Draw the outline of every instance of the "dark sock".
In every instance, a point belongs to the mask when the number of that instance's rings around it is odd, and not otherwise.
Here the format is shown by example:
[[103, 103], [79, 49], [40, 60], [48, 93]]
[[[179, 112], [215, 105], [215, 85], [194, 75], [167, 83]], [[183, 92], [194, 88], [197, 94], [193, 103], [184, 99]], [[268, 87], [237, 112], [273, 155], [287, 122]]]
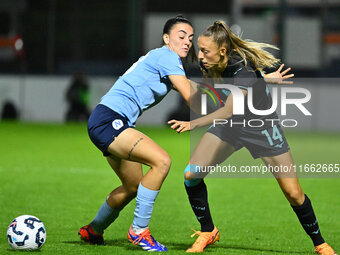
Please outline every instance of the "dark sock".
[[188, 195], [191, 206], [197, 218], [201, 225], [201, 232], [209, 232], [213, 231], [214, 227], [210, 212], [208, 201], [207, 189], [203, 179], [201, 179], [203, 180], [196, 185], [197, 186], [187, 187], [185, 184], [186, 191]]
[[319, 245], [325, 242], [321, 234], [319, 227], [318, 222], [314, 213], [310, 199], [305, 194], [305, 200], [301, 206], [292, 206], [292, 207], [298, 218], [302, 226], [306, 232], [311, 238], [315, 246]]

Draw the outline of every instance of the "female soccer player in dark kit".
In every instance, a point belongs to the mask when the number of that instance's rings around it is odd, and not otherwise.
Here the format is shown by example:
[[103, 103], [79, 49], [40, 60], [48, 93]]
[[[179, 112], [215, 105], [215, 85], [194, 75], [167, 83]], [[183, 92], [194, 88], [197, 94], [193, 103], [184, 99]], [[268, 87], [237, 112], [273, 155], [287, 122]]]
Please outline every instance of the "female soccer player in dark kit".
[[[203, 178], [208, 172], [199, 171], [208, 166], [215, 166], [221, 163], [242, 147], [246, 147], [254, 159], [261, 158], [265, 165], [273, 167], [283, 167], [288, 166], [289, 172], [275, 172], [274, 175], [281, 189], [297, 216], [302, 226], [311, 239], [315, 247], [315, 252], [319, 254], [330, 255], [336, 254], [332, 248], [324, 241], [310, 200], [301, 188], [296, 174], [293, 170], [294, 162], [287, 142], [279, 124], [263, 121], [264, 125], [255, 128], [247, 125], [230, 125], [230, 123], [246, 123], [251, 119], [278, 119], [276, 112], [263, 116], [254, 115], [245, 103], [244, 115], [233, 115], [233, 97], [236, 101], [235, 95], [224, 89], [216, 89], [223, 103], [219, 109], [207, 115], [188, 122], [175, 120], [169, 121], [173, 128], [179, 133], [212, 124], [215, 119], [226, 119], [229, 123], [211, 126], [203, 136], [195, 149], [185, 170], [185, 187], [193, 210], [201, 226], [201, 231], [196, 231], [198, 237], [194, 244], [186, 252], [203, 252], [205, 247], [216, 242], [220, 237], [219, 231], [214, 224], [210, 212], [207, 194], [207, 189]], [[252, 89], [252, 99], [254, 108], [264, 110], [271, 108], [272, 100], [269, 90], [261, 72], [264, 68], [277, 66], [279, 60], [263, 48], [277, 48], [271, 45], [244, 40], [234, 34], [228, 26], [222, 21], [217, 21], [209, 27], [200, 35], [198, 41], [199, 52], [198, 56], [204, 77], [220, 82], [224, 79], [238, 88], [246, 98]], [[289, 69], [281, 73], [282, 65], [275, 76], [282, 79], [293, 77], [286, 74]]]

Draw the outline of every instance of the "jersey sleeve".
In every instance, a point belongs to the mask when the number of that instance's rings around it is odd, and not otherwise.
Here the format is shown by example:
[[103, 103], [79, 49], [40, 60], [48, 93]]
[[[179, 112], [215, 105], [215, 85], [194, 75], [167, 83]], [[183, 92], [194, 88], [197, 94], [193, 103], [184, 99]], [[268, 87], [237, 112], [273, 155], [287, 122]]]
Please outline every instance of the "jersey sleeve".
[[180, 58], [177, 54], [173, 52], [168, 52], [170, 53], [165, 54], [159, 58], [158, 62], [158, 66], [161, 77], [162, 78], [163, 78], [168, 75], [185, 75], [184, 69]]

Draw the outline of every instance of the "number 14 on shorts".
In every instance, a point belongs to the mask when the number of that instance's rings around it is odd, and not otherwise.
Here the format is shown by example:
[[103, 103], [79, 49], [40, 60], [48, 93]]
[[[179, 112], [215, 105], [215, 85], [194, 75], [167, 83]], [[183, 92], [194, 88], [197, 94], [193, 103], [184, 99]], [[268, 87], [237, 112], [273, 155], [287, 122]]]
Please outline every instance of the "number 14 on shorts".
[[[274, 125], [272, 129], [272, 132], [271, 136], [267, 129], [262, 131], [261, 133], [265, 135], [267, 137], [268, 141], [271, 146], [274, 146], [274, 141], [278, 140], [282, 143], [280, 144], [275, 145], [275, 147], [280, 146], [278, 147], [282, 147], [283, 143], [283, 139], [281, 134], [280, 131], [276, 125]], [[269, 131], [271, 131], [270, 129]]]

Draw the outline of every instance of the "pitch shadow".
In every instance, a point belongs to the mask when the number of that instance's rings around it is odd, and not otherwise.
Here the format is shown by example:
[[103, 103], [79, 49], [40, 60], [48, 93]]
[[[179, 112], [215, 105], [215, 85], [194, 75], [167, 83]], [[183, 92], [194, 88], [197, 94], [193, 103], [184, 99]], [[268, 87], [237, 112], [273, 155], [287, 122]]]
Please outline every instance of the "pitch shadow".
[[[213, 253], [220, 249], [229, 250], [242, 250], [246, 251], [265, 252], [269, 254], [271, 253], [294, 254], [305, 254], [309, 252], [305, 251], [292, 251], [273, 249], [266, 249], [251, 247], [242, 246], [234, 245], [223, 245], [218, 244], [210, 246], [203, 252], [208, 253]], [[131, 244], [128, 240], [124, 238], [118, 239], [105, 240], [106, 246], [115, 246], [123, 248], [127, 250], [139, 252], [146, 252], [136, 246]], [[190, 247], [191, 243], [179, 243], [174, 242], [170, 243], [162, 243], [167, 247], [169, 251], [174, 250], [180, 251], [184, 251]], [[62, 243], [68, 244], [89, 245], [89, 244], [79, 240], [80, 241], [66, 241]]]

